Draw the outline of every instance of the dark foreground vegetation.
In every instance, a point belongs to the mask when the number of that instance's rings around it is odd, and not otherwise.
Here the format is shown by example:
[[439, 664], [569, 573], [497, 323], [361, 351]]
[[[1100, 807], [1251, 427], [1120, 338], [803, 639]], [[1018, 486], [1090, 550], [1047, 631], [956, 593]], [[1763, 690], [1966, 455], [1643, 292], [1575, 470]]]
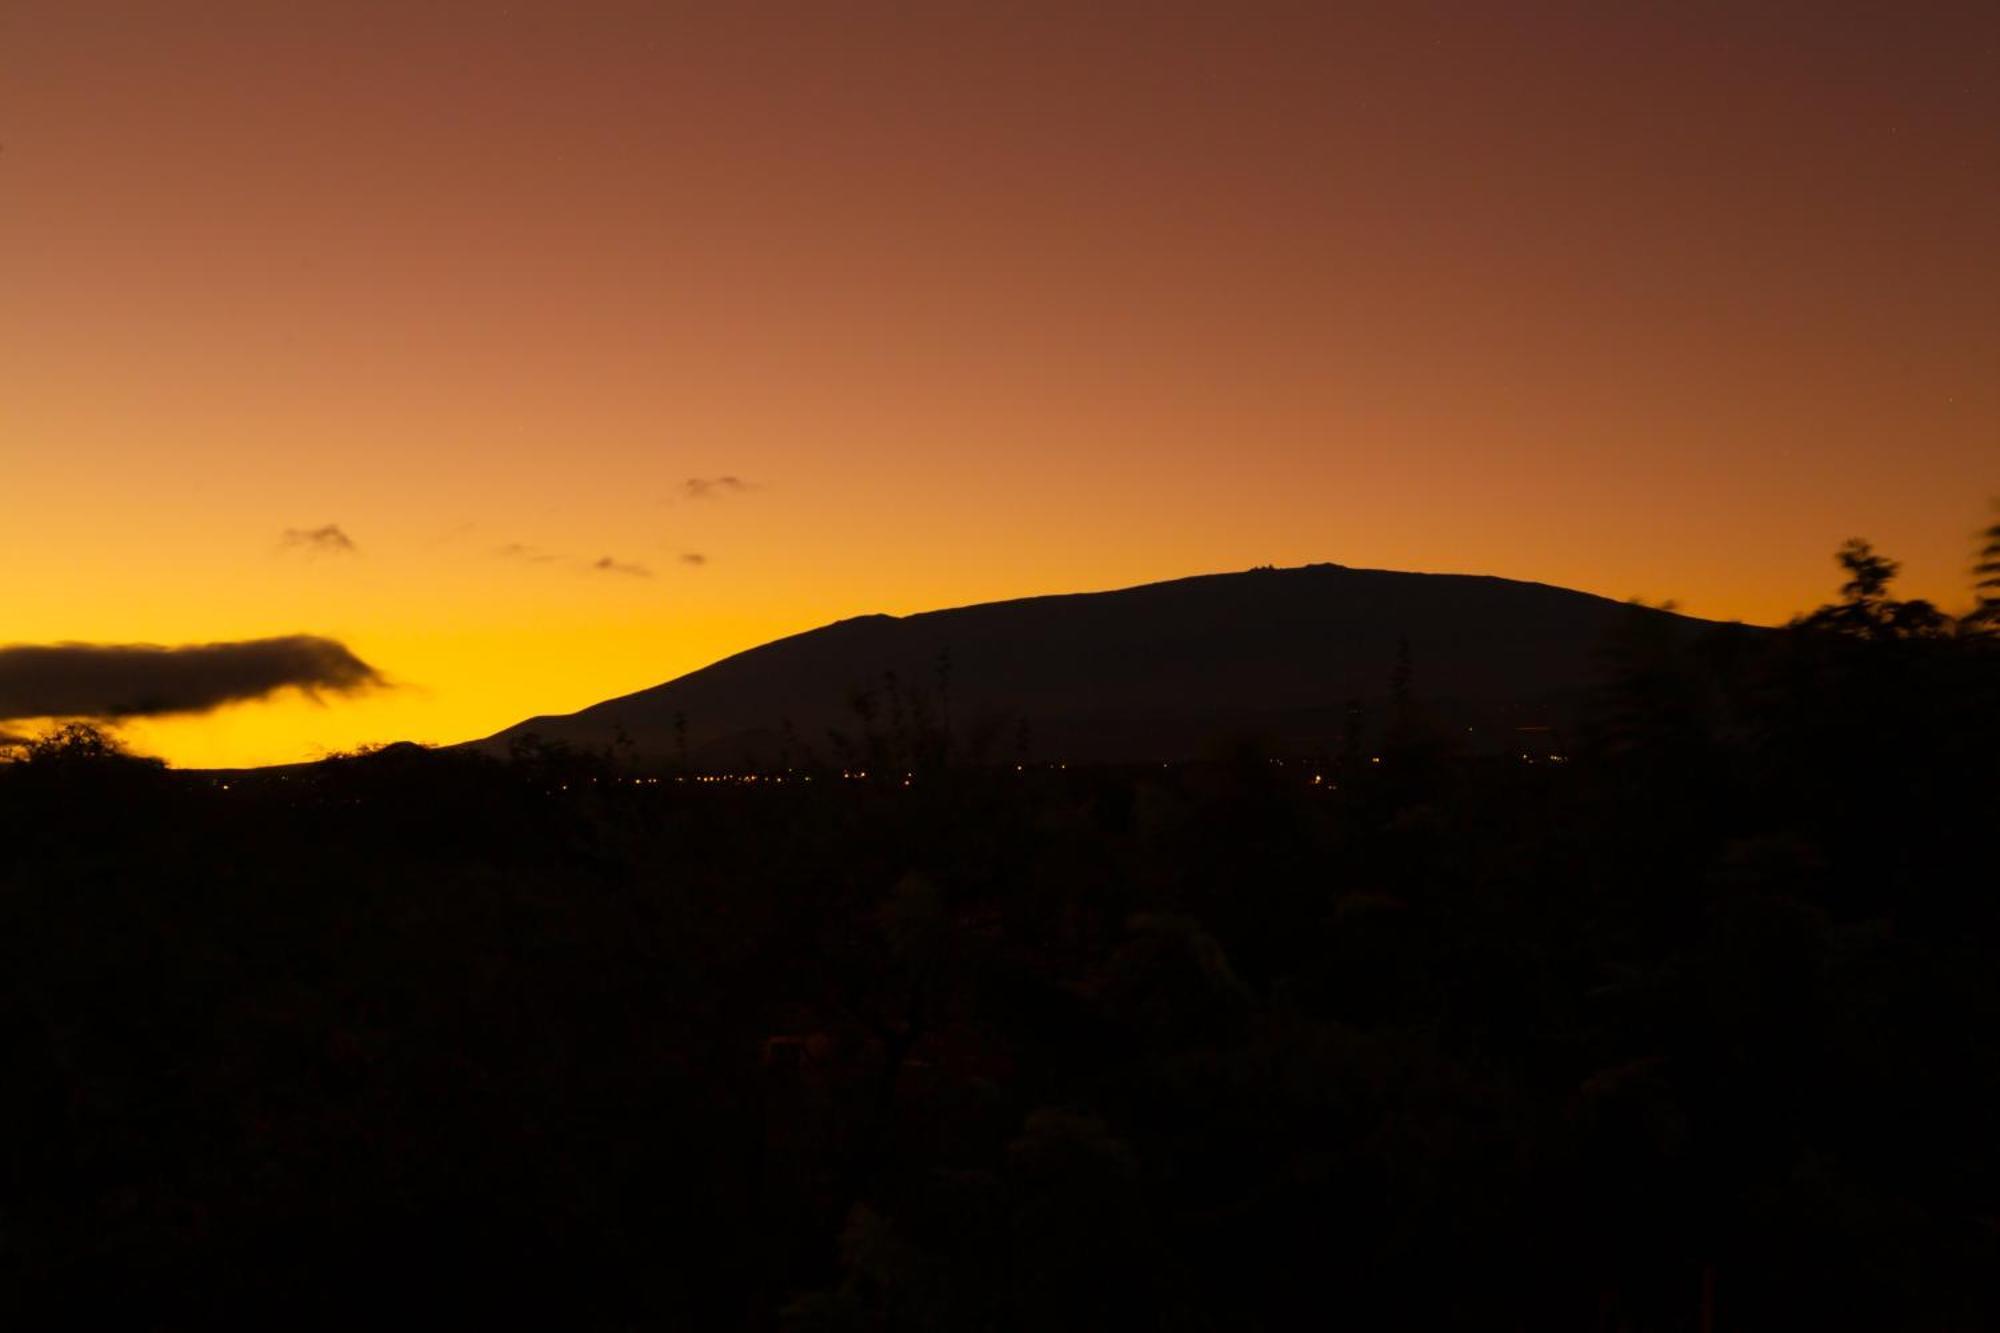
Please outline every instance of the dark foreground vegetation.
[[20, 1327], [479, 1327], [855, 1330], [1960, 1329], [2000, 1327], [2000, 924], [1993, 842], [2000, 829], [2000, 615], [1951, 619], [1889, 595], [1886, 564], [1852, 548], [1845, 599], [1784, 634], [1609, 643], [1594, 724], [1560, 762], [1465, 758], [1424, 724], [1420, 662], [1378, 753], [1275, 758], [1250, 748], [1164, 769], [1027, 769], [956, 759], [947, 735], [879, 736], [867, 780], [636, 781], [604, 759], [524, 745], [510, 762], [399, 746], [281, 773], [188, 776], [124, 756], [87, 727], [52, 734], [0, 770], [0, 1291]]

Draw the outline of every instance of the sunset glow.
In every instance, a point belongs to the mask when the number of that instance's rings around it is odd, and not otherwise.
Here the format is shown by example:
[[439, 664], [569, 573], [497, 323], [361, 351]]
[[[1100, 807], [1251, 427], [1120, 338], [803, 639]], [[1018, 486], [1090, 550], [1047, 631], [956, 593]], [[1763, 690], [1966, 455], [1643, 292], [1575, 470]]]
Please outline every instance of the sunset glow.
[[1862, 534], [1905, 564], [1905, 591], [1956, 608], [2000, 472], [2000, 11], [1989, 5], [1672, 7], [1528, 6], [1071, 5], [265, 4], [15, 0], [0, 9], [0, 462], [6, 643], [204, 643], [305, 633], [338, 639], [389, 682], [355, 697], [274, 699], [126, 727], [133, 745], [184, 766], [278, 763], [380, 740], [459, 741], [657, 683], [758, 643], [835, 619], [1302, 562], [1505, 575], [1769, 624], [1830, 597], [1838, 542]]

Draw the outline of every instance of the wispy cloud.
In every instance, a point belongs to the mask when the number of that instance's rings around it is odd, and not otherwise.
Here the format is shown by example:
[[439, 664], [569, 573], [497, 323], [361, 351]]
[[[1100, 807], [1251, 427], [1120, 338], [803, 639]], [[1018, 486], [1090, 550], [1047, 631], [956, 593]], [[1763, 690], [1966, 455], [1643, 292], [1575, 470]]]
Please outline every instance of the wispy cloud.
[[733, 474], [713, 477], [695, 477], [686, 479], [682, 485], [682, 495], [689, 500], [702, 500], [742, 494], [758, 488], [752, 483]]
[[471, 521], [464, 521], [434, 535], [425, 544], [433, 548], [452, 544], [473, 533], [478, 525]]
[[316, 528], [287, 528], [282, 535], [281, 544], [284, 548], [303, 550], [311, 554], [358, 554], [358, 545], [336, 524], [327, 524]]
[[27, 718], [85, 718], [106, 720], [177, 713], [200, 713], [294, 688], [316, 697], [322, 693], [346, 695], [386, 684], [379, 672], [336, 641], [322, 637], [299, 635], [255, 640], [170, 647], [139, 644], [106, 645], [73, 643], [0, 647], [0, 720]]
[[510, 543], [494, 550], [496, 557], [519, 563], [541, 566], [557, 566], [575, 573], [587, 575], [610, 575], [634, 578], [653, 578], [655, 572], [647, 565], [606, 555], [595, 558], [576, 559], [524, 543]]
[[678, 557], [678, 562], [691, 567], [703, 567], [709, 562], [709, 558], [706, 554], [699, 552], [683, 552]]

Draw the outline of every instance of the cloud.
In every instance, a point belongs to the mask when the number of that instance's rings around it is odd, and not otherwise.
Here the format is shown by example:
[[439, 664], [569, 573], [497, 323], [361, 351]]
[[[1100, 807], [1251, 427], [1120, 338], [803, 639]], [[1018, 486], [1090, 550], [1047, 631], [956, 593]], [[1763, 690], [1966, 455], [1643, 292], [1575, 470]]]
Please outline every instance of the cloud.
[[288, 549], [304, 549], [310, 553], [349, 554], [358, 553], [358, 548], [351, 538], [336, 524], [327, 524], [313, 529], [287, 528], [282, 535], [281, 545]]
[[0, 720], [28, 718], [84, 718], [110, 720], [132, 717], [205, 712], [230, 704], [260, 698], [290, 687], [316, 697], [319, 693], [350, 694], [386, 683], [378, 672], [333, 639], [298, 635], [257, 640], [181, 646], [66, 644], [0, 646]]
[[522, 543], [511, 543], [496, 549], [495, 554], [502, 558], [528, 564], [543, 565], [561, 564], [564, 568], [584, 574], [607, 574], [638, 578], [653, 578], [655, 572], [644, 564], [619, 560], [609, 555], [602, 556], [594, 560], [586, 559], [572, 560], [565, 556]]
[[438, 533], [427, 540], [426, 544], [434, 548], [454, 543], [474, 532], [478, 525], [471, 521], [464, 521], [447, 530]]
[[678, 556], [679, 563], [693, 567], [702, 567], [708, 563], [709, 557], [703, 553], [697, 552], [684, 552]]
[[682, 491], [685, 498], [692, 500], [701, 500], [739, 494], [756, 489], [755, 485], [732, 474], [707, 478], [689, 478], [683, 482]]

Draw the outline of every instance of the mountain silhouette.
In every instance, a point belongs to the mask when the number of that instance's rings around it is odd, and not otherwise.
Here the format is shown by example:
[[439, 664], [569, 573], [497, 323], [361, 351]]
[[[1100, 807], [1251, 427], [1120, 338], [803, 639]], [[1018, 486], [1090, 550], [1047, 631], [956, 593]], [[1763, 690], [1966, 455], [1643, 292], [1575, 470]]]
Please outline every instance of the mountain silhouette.
[[903, 616], [871, 615], [848, 619], [750, 649], [671, 681], [567, 715], [534, 717], [474, 745], [499, 751], [525, 736], [594, 750], [619, 745], [644, 761], [684, 758], [707, 768], [828, 754], [831, 734], [893, 725], [892, 714], [918, 712], [962, 741], [983, 737], [988, 758], [1125, 762], [1192, 758], [1219, 744], [1251, 737], [1281, 753], [1327, 753], [1358, 736], [1373, 745], [1385, 728], [1399, 659], [1428, 719], [1472, 751], [1511, 751], [1528, 735], [1573, 726], [1611, 634], [1635, 617], [1684, 635], [1715, 627], [1713, 623], [1548, 585], [1492, 577], [1361, 570], [1318, 564], [1185, 578], [1108, 592], [1040, 596]]

